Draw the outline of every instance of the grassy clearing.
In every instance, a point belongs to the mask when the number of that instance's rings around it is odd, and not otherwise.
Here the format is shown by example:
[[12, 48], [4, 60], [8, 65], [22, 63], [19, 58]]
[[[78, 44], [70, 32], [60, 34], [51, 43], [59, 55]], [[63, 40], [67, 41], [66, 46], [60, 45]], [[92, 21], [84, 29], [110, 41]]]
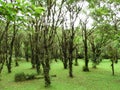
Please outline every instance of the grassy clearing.
[[15, 73], [22, 72], [28, 73], [28, 74], [32, 73], [36, 73], [37, 72], [33, 69], [31, 69], [31, 64], [27, 62], [20, 61], [20, 66], [18, 67], [14, 67], [11, 74], [8, 74], [6, 68], [7, 67], [4, 67], [4, 71], [2, 73], [2, 81], [0, 81], [0, 90], [119, 90], [120, 88], [120, 68], [120, 63], [116, 64], [115, 67], [115, 76], [112, 76], [110, 63], [112, 62], [108, 61], [104, 61], [99, 65], [97, 69], [92, 69], [91, 67], [91, 63], [89, 64], [90, 70], [90, 72], [82, 72], [82, 67], [84, 64], [85, 63], [81, 60], [79, 60], [79, 66], [73, 66], [73, 68], [74, 78], [69, 78], [68, 74], [68, 70], [64, 70], [63, 67], [62, 63], [60, 61], [56, 63], [56, 62], [51, 63], [51, 69], [50, 73], [51, 75], [55, 74], [58, 76], [56, 77], [51, 78], [52, 83], [50, 87], [49, 88], [45, 88], [44, 85], [44, 80], [42, 79], [37, 80], [33, 80], [21, 82], [14, 82], [14, 77]]

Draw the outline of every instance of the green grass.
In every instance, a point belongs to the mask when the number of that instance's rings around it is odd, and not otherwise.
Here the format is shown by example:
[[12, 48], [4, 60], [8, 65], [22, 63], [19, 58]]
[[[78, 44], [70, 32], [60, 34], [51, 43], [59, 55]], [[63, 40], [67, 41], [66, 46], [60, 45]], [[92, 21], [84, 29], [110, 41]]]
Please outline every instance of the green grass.
[[20, 61], [20, 66], [18, 67], [14, 67], [14, 64], [13, 66], [12, 73], [10, 74], [7, 73], [7, 70], [5, 66], [4, 65], [4, 70], [3, 70], [1, 79], [3, 79], [0, 82], [0, 90], [120, 90], [120, 65], [119, 63], [115, 65], [115, 76], [112, 76], [111, 68], [110, 63], [111, 65], [111, 62], [107, 60], [102, 62], [98, 67], [97, 69], [91, 69], [92, 65], [93, 64], [89, 63], [90, 72], [84, 72], [83, 73], [82, 68], [84, 64], [85, 63], [81, 60], [79, 60], [79, 66], [73, 66], [73, 71], [74, 77], [72, 78], [70, 78], [68, 74], [68, 70], [64, 70], [63, 67], [62, 63], [60, 61], [56, 63], [56, 62], [51, 63], [51, 69], [50, 73], [51, 75], [55, 74], [58, 76], [56, 77], [51, 78], [51, 82], [52, 82], [51, 86], [49, 88], [45, 88], [44, 85], [44, 79], [33, 80], [21, 82], [14, 82], [14, 77], [15, 73], [21, 72], [30, 73], [36, 73], [36, 71], [35, 69], [31, 69], [31, 64], [27, 62]]

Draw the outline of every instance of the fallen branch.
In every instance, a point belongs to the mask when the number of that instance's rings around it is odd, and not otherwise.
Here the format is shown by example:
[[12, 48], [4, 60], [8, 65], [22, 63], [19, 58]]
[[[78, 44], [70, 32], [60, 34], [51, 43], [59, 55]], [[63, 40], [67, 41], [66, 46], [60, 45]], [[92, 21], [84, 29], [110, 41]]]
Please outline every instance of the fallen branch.
[[[35, 76], [34, 79], [44, 79], [44, 76]], [[52, 75], [49, 77], [58, 77], [56, 75]]]

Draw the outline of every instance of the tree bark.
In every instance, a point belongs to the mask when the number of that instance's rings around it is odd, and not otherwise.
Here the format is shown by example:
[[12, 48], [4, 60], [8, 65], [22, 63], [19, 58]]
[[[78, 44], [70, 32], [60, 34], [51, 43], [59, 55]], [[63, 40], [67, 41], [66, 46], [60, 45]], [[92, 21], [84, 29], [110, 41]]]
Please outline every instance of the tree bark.
[[[10, 55], [9, 58], [8, 67], [7, 65], [8, 69], [8, 72], [11, 73], [11, 66], [12, 60], [13, 48], [14, 43], [16, 34], [17, 33], [16, 28], [15, 22], [14, 21], [14, 26], [13, 27], [14, 31], [13, 32], [13, 36], [10, 44], [9, 55]], [[18, 67], [18, 64], [17, 65]]]
[[30, 44], [31, 54], [31, 60], [32, 68], [35, 68], [35, 60], [34, 47], [33, 39], [32, 35], [29, 36], [30, 40]]
[[67, 56], [68, 58], [67, 52], [68, 46], [67, 42], [68, 44], [67, 39], [66, 32], [62, 30], [62, 46], [61, 44], [63, 56], [63, 61], [64, 69], [67, 69], [68, 67], [68, 59]]
[[29, 58], [28, 51], [29, 49], [27, 45], [25, 48], [25, 57], [27, 62], [29, 62]]
[[12, 62], [8, 61], [8, 29], [10, 22], [9, 21], [6, 23], [5, 32], [6, 30], [5, 35], [5, 58], [7, 67], [8, 73], [11, 73], [11, 69], [10, 64]]
[[5, 59], [4, 54], [1, 54], [1, 59], [0, 57], [1, 60], [0, 65], [1, 63], [0, 70], [0, 74], [1, 74], [5, 61]]
[[67, 69], [68, 65], [68, 63], [67, 65], [68, 61], [67, 58], [62, 59], [65, 61], [63, 61], [64, 69]]
[[74, 49], [73, 45], [74, 33], [74, 29], [72, 25], [72, 29], [71, 34], [69, 40], [69, 76], [72, 77], [73, 77], [72, 70], [73, 58], [73, 53]]
[[72, 77], [73, 77], [72, 70], [72, 63], [73, 65], [72, 60], [73, 62], [72, 58], [72, 54], [70, 54], [69, 63], [69, 76]]
[[84, 30], [84, 52], [85, 56], [84, 54], [85, 60], [85, 68], [84, 66], [83, 71], [85, 71], [85, 72], [89, 71], [88, 64], [89, 60], [88, 59], [88, 52], [87, 39], [87, 32], [85, 28]]
[[112, 74], [114, 77], [114, 60], [112, 60], [112, 65], [111, 63], [112, 70]]
[[46, 33], [48, 29], [46, 26], [46, 30], [44, 32], [44, 63], [43, 61], [44, 65], [44, 68], [43, 66], [44, 73], [45, 83], [45, 87], [51, 86], [50, 85], [51, 83], [49, 73], [50, 68], [49, 61], [49, 55], [48, 50], [47, 39], [49, 38], [46, 37], [47, 33]]
[[75, 62], [75, 66], [78, 66], [78, 50], [76, 48], [76, 53]]

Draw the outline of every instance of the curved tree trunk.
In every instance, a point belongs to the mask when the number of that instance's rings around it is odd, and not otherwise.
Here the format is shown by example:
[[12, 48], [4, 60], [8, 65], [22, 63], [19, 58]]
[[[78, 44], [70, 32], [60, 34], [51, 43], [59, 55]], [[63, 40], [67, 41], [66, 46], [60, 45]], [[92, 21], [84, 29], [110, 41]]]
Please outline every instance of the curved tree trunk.
[[[14, 28], [12, 39], [10, 45], [9, 56], [10, 54], [9, 58], [9, 62], [7, 68], [8, 66], [8, 71], [10, 74], [11, 70], [11, 66], [12, 60], [13, 48], [14, 43], [16, 34], [17, 33], [16, 29], [16, 25], [14, 21], [14, 23], [13, 30]], [[18, 67], [18, 62], [17, 65]]]

